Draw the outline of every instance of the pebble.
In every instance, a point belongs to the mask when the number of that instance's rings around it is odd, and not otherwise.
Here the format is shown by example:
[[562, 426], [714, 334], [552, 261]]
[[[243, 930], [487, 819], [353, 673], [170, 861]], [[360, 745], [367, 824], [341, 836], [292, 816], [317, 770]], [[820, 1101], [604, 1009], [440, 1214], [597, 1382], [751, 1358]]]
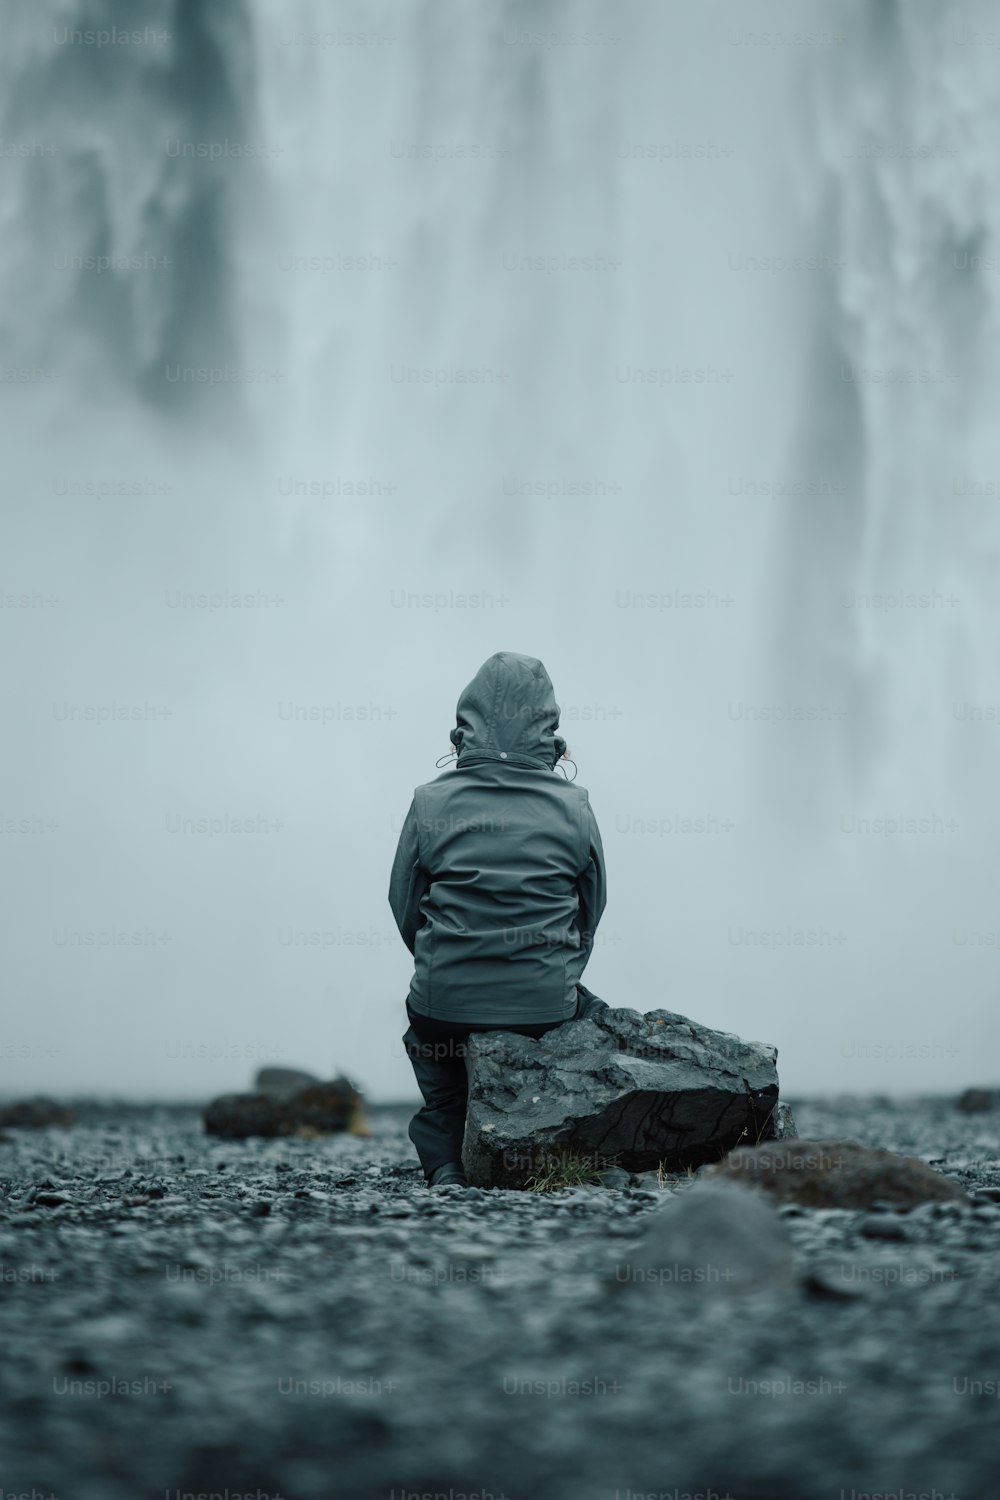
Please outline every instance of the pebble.
[[907, 1230], [899, 1217], [886, 1212], [872, 1215], [863, 1219], [859, 1227], [859, 1233], [863, 1236], [870, 1239], [880, 1239], [890, 1241], [902, 1241], [907, 1239]]

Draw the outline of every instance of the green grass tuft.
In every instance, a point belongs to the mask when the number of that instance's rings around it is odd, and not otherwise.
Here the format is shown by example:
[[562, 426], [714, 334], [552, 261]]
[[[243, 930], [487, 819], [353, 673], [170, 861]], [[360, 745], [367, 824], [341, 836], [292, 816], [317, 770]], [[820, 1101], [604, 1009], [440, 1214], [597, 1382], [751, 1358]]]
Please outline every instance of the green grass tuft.
[[599, 1185], [599, 1173], [618, 1164], [618, 1157], [604, 1157], [590, 1153], [568, 1151], [546, 1159], [537, 1172], [525, 1181], [525, 1190], [535, 1192], [548, 1192], [587, 1185]]

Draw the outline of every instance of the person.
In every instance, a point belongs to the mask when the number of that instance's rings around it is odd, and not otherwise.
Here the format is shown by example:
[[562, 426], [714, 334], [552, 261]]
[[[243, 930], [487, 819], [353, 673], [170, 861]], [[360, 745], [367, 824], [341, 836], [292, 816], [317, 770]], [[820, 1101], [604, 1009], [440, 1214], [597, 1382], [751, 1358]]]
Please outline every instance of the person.
[[409, 1025], [403, 1039], [424, 1102], [408, 1130], [429, 1186], [466, 1185], [461, 1162], [468, 1093], [465, 1054], [469, 1034], [500, 1029], [537, 1037], [556, 1026], [591, 1013], [605, 1003], [580, 982], [606, 902], [605, 864], [599, 829], [585, 789], [554, 770], [569, 751], [558, 731], [560, 712], [549, 675], [540, 659], [511, 652], [497, 652], [485, 661], [458, 699], [455, 727], [450, 730], [454, 767], [416, 789], [402, 827], [390, 877], [389, 901], [400, 935], [415, 960], [406, 1006]]

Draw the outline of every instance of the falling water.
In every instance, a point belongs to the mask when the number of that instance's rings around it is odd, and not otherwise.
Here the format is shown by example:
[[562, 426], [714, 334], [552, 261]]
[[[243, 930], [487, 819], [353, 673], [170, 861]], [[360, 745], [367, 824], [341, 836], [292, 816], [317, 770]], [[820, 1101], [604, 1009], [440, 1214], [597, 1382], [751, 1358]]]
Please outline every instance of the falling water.
[[[3, 750], [8, 817], [49, 817], [56, 831], [9, 840], [8, 949], [28, 1018], [15, 1033], [28, 1085], [187, 1094], [243, 1083], [250, 1055], [336, 1061], [386, 1097], [412, 1088], [397, 1039], [409, 965], [384, 903], [388, 867], [412, 785], [435, 774], [458, 691], [485, 656], [502, 647], [541, 655], [554, 677], [570, 744], [604, 830], [612, 896], [588, 982], [615, 1003], [674, 1008], [778, 1044], [791, 1089], [948, 1087], [976, 1076], [995, 1029], [990, 797], [994, 700], [996, 477], [992, 411], [996, 80], [986, 3], [627, 4], [342, 3], [299, 0], [134, 5], [128, 27], [161, 35], [101, 45], [72, 38], [123, 24], [114, 6], [91, 0], [9, 0], [2, 70], [0, 317], [3, 381], [8, 590], [47, 590], [57, 605], [4, 612], [22, 641], [9, 678], [14, 730]], [[272, 836], [174, 835], [169, 828], [228, 814], [281, 822]], [[157, 937], [114, 953], [52, 940], [52, 932], [153, 932]], [[100, 724], [68, 713], [113, 702], [153, 706], [141, 723]], [[884, 817], [928, 821], [928, 833], [859, 833]], [[777, 28], [816, 33], [815, 44], [761, 44]], [[882, 1045], [923, 1049], [891, 1062], [858, 1049]], [[180, 1045], [209, 1047], [208, 1060], [177, 1065]], [[183, 603], [240, 594], [253, 608]]]

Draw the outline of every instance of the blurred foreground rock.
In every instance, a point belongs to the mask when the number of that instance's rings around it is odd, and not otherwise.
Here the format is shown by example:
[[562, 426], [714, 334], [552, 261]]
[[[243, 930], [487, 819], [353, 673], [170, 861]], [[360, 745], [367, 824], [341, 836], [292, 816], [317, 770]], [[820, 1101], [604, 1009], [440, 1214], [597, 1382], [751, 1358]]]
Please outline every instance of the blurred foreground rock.
[[721, 1294], [773, 1289], [791, 1290], [795, 1283], [794, 1247], [788, 1229], [774, 1208], [760, 1196], [725, 1182], [709, 1183], [703, 1179], [656, 1211], [643, 1239], [629, 1257], [615, 1268], [615, 1283], [638, 1287]]
[[781, 1202], [795, 1202], [811, 1208], [857, 1209], [870, 1208], [879, 1203], [906, 1210], [931, 1201], [969, 1202], [967, 1194], [958, 1184], [918, 1159], [851, 1141], [825, 1140], [796, 1140], [738, 1148], [703, 1174], [706, 1181], [728, 1181], [760, 1189]]
[[589, 1157], [597, 1167], [618, 1166], [632, 1172], [684, 1169], [715, 1161], [745, 1138], [753, 1142], [773, 1137], [778, 1091], [775, 1048], [700, 1026], [680, 1015], [659, 1009], [642, 1015], [633, 1009], [607, 1007], [589, 1018], [565, 1023], [537, 1040], [502, 1031], [471, 1035], [466, 1056], [470, 1092], [462, 1159], [470, 1184], [517, 1188], [555, 1169], [567, 1157]]
[[73, 1124], [75, 1117], [72, 1110], [47, 1097], [36, 1096], [25, 1100], [10, 1103], [0, 1106], [0, 1127], [40, 1128], [53, 1125], [64, 1126]]
[[204, 1113], [205, 1133], [232, 1139], [242, 1139], [252, 1136], [273, 1137], [295, 1135], [320, 1135], [349, 1131], [356, 1134], [368, 1134], [364, 1120], [362, 1095], [348, 1079], [340, 1077], [324, 1082], [292, 1069], [261, 1069], [256, 1078], [256, 1091], [252, 1093], [223, 1095], [210, 1102]]

